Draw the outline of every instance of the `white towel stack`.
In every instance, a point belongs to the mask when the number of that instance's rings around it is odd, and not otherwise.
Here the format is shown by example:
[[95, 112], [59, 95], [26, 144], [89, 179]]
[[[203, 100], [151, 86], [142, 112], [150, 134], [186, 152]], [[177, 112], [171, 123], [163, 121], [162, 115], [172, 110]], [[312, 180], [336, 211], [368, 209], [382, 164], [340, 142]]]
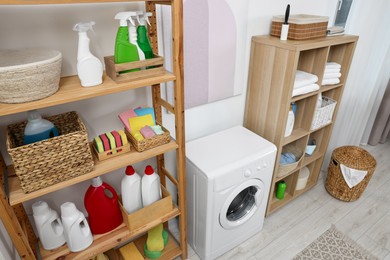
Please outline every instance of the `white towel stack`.
[[332, 85], [340, 83], [340, 79], [341, 75], [340, 70], [341, 72], [341, 65], [335, 62], [327, 62], [325, 69], [324, 75], [323, 76], [322, 85]]
[[293, 91], [292, 96], [296, 96], [308, 93], [319, 89], [319, 86], [316, 84], [318, 80], [318, 78], [316, 75], [308, 73], [303, 71], [298, 70], [297, 69], [295, 78]]

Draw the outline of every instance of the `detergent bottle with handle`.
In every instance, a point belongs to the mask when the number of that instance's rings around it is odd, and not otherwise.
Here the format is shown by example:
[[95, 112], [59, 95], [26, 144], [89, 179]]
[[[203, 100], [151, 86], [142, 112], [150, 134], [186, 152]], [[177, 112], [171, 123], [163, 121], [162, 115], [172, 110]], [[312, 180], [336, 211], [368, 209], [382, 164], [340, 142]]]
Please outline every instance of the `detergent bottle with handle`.
[[47, 139], [54, 137], [59, 135], [58, 130], [54, 125], [53, 123], [45, 119], [43, 119], [37, 110], [32, 110], [27, 112], [27, 115], [28, 121], [24, 130], [24, 141], [23, 139], [24, 144], [29, 144]]
[[67, 202], [61, 205], [61, 217], [64, 228], [64, 232], [68, 248], [72, 252], [78, 252], [83, 250], [87, 248], [91, 245], [93, 241], [93, 237], [87, 221], [83, 213], [77, 209], [74, 203], [70, 202]]
[[88, 218], [92, 233], [95, 234], [102, 234], [110, 231], [114, 229], [121, 224], [123, 220], [121, 212], [119, 207], [118, 198], [117, 194], [114, 188], [102, 181], [100, 177], [92, 178], [92, 185], [88, 189], [85, 195], [84, 200], [84, 204], [86, 209], [88, 213]]
[[90, 40], [88, 37], [87, 32], [92, 29], [92, 26], [96, 23], [92, 21], [91, 22], [81, 23], [75, 24], [73, 30], [78, 31], [79, 37], [78, 47], [77, 62], [77, 70], [80, 81], [82, 86], [85, 87], [95, 86], [102, 83], [103, 67], [102, 62], [90, 52], [89, 44]]
[[66, 242], [64, 234], [64, 229], [60, 218], [57, 212], [49, 207], [47, 203], [43, 201], [36, 201], [32, 206], [34, 220], [38, 233], [38, 235], [44, 249], [46, 250], [50, 250], [58, 248]]
[[150, 24], [149, 20], [148, 19], [149, 16], [153, 16], [151, 12], [145, 12], [139, 11], [141, 12], [137, 12], [137, 19], [139, 24], [137, 28], [137, 41], [139, 46], [143, 52], [145, 56], [146, 59], [149, 59], [154, 58], [154, 54], [148, 37], [148, 33], [146, 24]]

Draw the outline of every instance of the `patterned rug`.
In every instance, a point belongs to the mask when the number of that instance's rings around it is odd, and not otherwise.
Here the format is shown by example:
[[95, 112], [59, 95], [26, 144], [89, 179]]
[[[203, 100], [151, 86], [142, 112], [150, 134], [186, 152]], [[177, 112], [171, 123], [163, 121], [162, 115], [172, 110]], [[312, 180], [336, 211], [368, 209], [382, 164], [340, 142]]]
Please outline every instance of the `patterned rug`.
[[294, 260], [361, 260], [359, 259], [367, 260], [378, 260], [378, 258], [372, 255], [351, 239], [344, 234], [337, 230], [333, 224], [330, 229], [329, 229], [297, 255], [294, 258]]

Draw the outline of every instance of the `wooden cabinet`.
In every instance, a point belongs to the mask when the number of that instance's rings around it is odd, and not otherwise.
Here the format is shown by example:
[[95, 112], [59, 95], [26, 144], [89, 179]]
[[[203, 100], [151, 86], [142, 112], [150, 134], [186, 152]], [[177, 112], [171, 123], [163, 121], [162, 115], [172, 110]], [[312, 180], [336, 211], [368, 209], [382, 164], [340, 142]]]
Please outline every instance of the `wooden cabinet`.
[[[301, 41], [290, 40], [281, 42], [278, 37], [266, 36], [256, 36], [252, 38], [251, 53], [247, 96], [244, 122], [244, 126], [275, 144], [278, 150], [267, 208], [267, 215], [282, 207], [295, 198], [315, 186], [317, 182], [332, 130], [355, 48], [358, 38], [357, 36], [346, 35]], [[332, 119], [316, 129], [312, 129], [313, 117], [316, 110], [317, 99], [319, 92], [323, 97], [327, 97], [337, 102]], [[295, 78], [295, 74], [297, 70], [308, 72], [317, 76], [320, 89], [306, 94], [292, 97]], [[295, 168], [289, 170], [280, 177], [280, 165], [281, 153], [291, 145], [301, 151], [304, 155]], [[332, 85], [321, 86], [325, 67], [327, 62], [335, 62], [341, 65], [341, 72], [340, 83]], [[294, 126], [291, 136], [284, 137], [290, 106], [294, 101], [297, 106]], [[310, 173], [307, 184], [304, 189], [296, 190], [299, 172], [304, 167], [308, 167]], [[278, 181], [286, 181], [287, 186], [284, 199], [278, 200], [275, 196]], [[310, 139], [316, 139], [316, 148], [314, 153], [309, 157], [304, 154], [306, 146]]]
[[[180, 241], [176, 241], [171, 235], [168, 244], [162, 255], [162, 259], [172, 259], [179, 256], [183, 259], [187, 259], [186, 218], [185, 149], [184, 117], [183, 53], [182, 0], [165, 0], [161, 3], [172, 6], [173, 73], [166, 71], [158, 76], [140, 79], [118, 84], [111, 80], [108, 76], [104, 75], [103, 84], [90, 88], [82, 88], [77, 76], [61, 78], [59, 91], [48, 98], [27, 103], [17, 104], [0, 104], [0, 116], [4, 116], [35, 109], [48, 107], [115, 93], [146, 86], [152, 86], [152, 94], [156, 120], [163, 123], [162, 118], [162, 108], [165, 108], [175, 115], [175, 137], [168, 143], [140, 153], [134, 151], [103, 161], [95, 161], [95, 166], [93, 171], [84, 175], [26, 194], [21, 189], [19, 180], [13, 173], [12, 165], [6, 166], [2, 157], [0, 155], [0, 180], [2, 184], [0, 191], [0, 216], [18, 252], [22, 259], [36, 259], [37, 255], [35, 251], [37, 239], [34, 234], [23, 207], [22, 203], [34, 198], [68, 187], [75, 184], [150, 158], [157, 157], [157, 170], [161, 178], [161, 183], [165, 188], [167, 180], [177, 187], [177, 194], [171, 194], [178, 198], [178, 202], [171, 211], [164, 215], [157, 215], [146, 219], [151, 219], [141, 227], [131, 230], [124, 224], [112, 231], [102, 235], [95, 236], [93, 244], [85, 250], [77, 253], [70, 252], [66, 246], [51, 251], [39, 250], [43, 259], [89, 259], [98, 254], [132, 240], [137, 239], [136, 245], [142, 248], [145, 237], [137, 238], [143, 235], [151, 228], [161, 223], [168, 225], [167, 221], [178, 217], [179, 223]], [[156, 16], [155, 5], [161, 1], [144, 1], [146, 10], [153, 13], [151, 20], [152, 25], [149, 31], [155, 53], [159, 53], [157, 49]], [[58, 4], [81, 3], [112, 2], [117, 1], [91, 1], [87, 0], [77, 1], [13, 1], [1, 0], [0, 4]], [[173, 82], [174, 94], [174, 104], [170, 104], [161, 97], [160, 90], [160, 84], [169, 81]], [[164, 161], [164, 154], [170, 151], [176, 151], [176, 177], [167, 170]]]

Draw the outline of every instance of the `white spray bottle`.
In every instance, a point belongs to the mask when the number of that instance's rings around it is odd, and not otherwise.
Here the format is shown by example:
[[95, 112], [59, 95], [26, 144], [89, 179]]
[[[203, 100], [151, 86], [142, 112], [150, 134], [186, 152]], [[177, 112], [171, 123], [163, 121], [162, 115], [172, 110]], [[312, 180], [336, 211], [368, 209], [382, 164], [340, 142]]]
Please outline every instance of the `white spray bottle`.
[[129, 22], [130, 22], [128, 26], [129, 26], [129, 42], [137, 46], [137, 48], [139, 56], [139, 60], [145, 60], [145, 55], [141, 48], [139, 46], [137, 40], [137, 30], [135, 22], [133, 18], [133, 17], [137, 19], [138, 14], [136, 13], [138, 12], [128, 12], [132, 14], [128, 17]]
[[84, 23], [78, 23], [74, 26], [73, 30], [79, 32], [78, 54], [77, 57], [77, 70], [79, 78], [83, 87], [87, 87], [94, 86], [101, 84], [102, 82], [103, 66], [100, 60], [96, 57], [90, 52], [89, 45], [90, 39], [88, 38], [87, 31], [92, 30], [92, 26], [96, 23], [94, 22], [88, 22]]

